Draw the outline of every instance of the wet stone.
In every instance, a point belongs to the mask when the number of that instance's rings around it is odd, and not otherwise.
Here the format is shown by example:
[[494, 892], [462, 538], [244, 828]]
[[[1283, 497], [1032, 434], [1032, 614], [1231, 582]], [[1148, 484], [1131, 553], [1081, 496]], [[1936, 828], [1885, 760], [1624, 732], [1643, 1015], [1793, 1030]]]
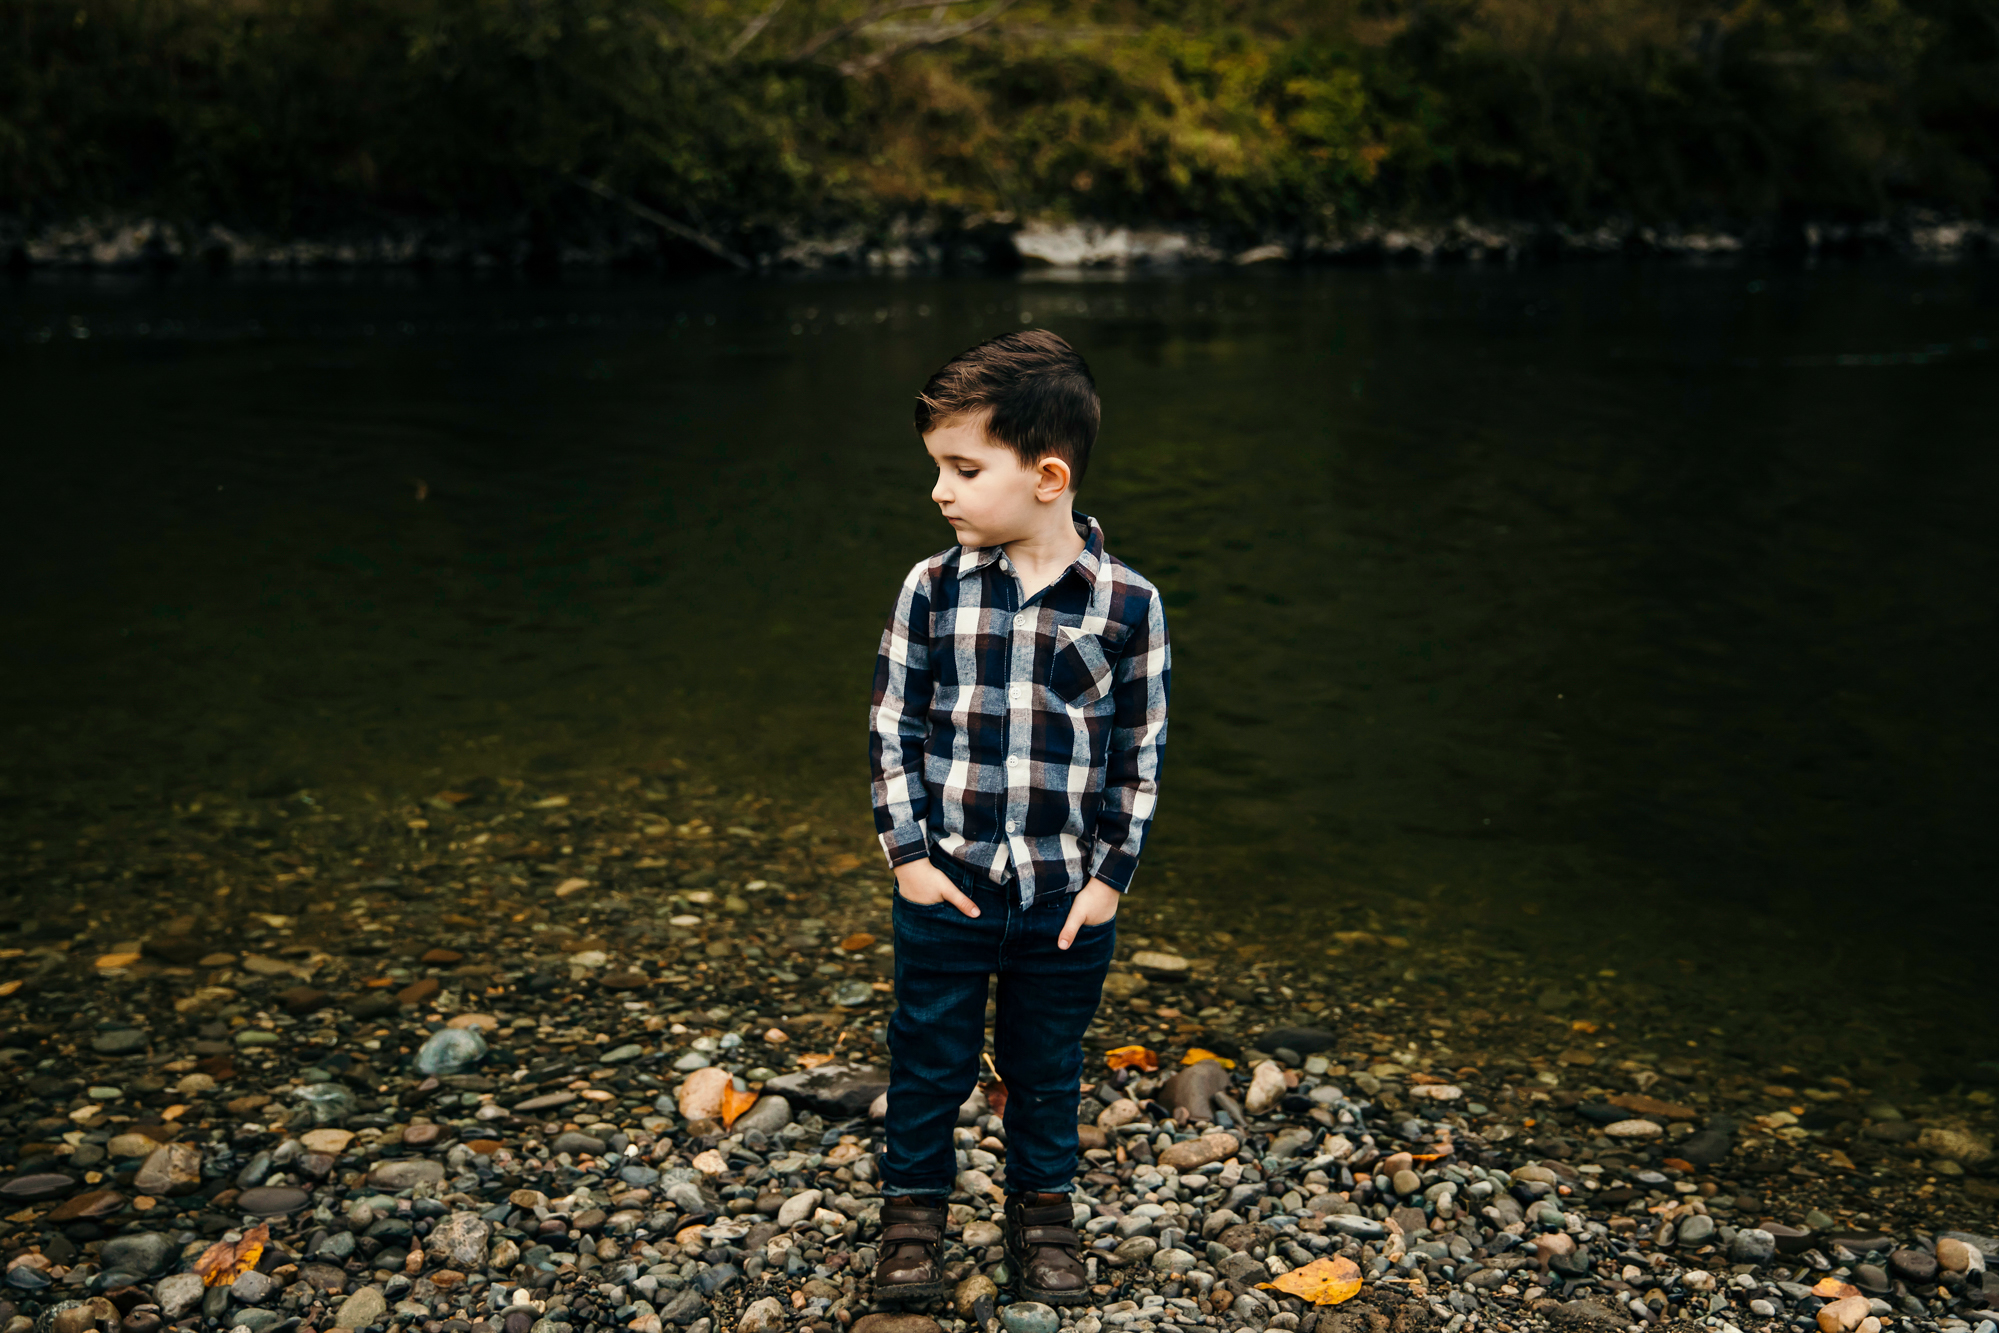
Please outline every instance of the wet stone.
[[1000, 1312], [1002, 1324], [1009, 1333], [1056, 1333], [1060, 1326], [1059, 1317], [1054, 1309], [1040, 1302], [1022, 1301], [1007, 1306]]
[[201, 1186], [203, 1154], [193, 1144], [173, 1143], [159, 1148], [148, 1156], [134, 1177], [133, 1187], [141, 1193], [152, 1195], [179, 1195], [191, 1192]]
[[117, 1191], [100, 1189], [75, 1196], [51, 1211], [45, 1220], [57, 1224], [82, 1220], [97, 1221], [113, 1216], [125, 1207], [126, 1197]]
[[940, 1327], [935, 1320], [925, 1315], [913, 1313], [874, 1313], [858, 1318], [852, 1326], [852, 1333], [940, 1333]]
[[39, 1173], [16, 1177], [0, 1185], [0, 1198], [9, 1201], [40, 1201], [60, 1197], [75, 1188], [78, 1182], [74, 1177], [58, 1173]]
[[150, 1042], [150, 1035], [141, 1029], [120, 1029], [101, 1033], [91, 1043], [93, 1050], [99, 1054], [112, 1055], [129, 1054], [145, 1050]]
[[236, 1207], [246, 1213], [259, 1216], [276, 1216], [294, 1212], [306, 1206], [310, 1198], [305, 1190], [286, 1186], [262, 1186], [244, 1191], [237, 1198]]
[[445, 1177], [444, 1167], [440, 1163], [424, 1160], [393, 1160], [379, 1163], [369, 1172], [368, 1183], [378, 1188], [394, 1192], [412, 1188], [419, 1184], [434, 1186], [442, 1183]]
[[152, 1233], [134, 1233], [115, 1237], [105, 1242], [100, 1257], [100, 1262], [105, 1270], [130, 1272], [143, 1277], [164, 1269], [180, 1249], [170, 1237]]
[[475, 1066], [485, 1057], [488, 1047], [483, 1037], [476, 1028], [457, 1028], [445, 1027], [431, 1034], [417, 1054], [413, 1065], [419, 1073], [429, 1076], [439, 1076], [461, 1073]]

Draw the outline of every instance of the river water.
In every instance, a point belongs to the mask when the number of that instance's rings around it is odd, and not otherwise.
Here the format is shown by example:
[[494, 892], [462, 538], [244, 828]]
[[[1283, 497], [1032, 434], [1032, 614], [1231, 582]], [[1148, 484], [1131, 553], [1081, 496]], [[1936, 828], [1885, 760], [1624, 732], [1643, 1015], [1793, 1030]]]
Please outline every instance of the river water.
[[1176, 657], [1171, 731], [1158, 827], [1136, 885], [1151, 912], [1245, 949], [1316, 950], [1343, 929], [1405, 936], [1415, 982], [1428, 952], [1484, 955], [1502, 986], [1646, 985], [1657, 1019], [1826, 1043], [1863, 1016], [1882, 1040], [1909, 1041], [1934, 1076], [1990, 1058], [1995, 888], [1995, 384], [1999, 272], [1990, 266], [1785, 268], [1601, 265], [1531, 270], [1253, 272], [1203, 276], [515, 282], [395, 278], [31, 281], [0, 294], [13, 586], [0, 703], [0, 829], [12, 847], [202, 799], [404, 800], [483, 775], [571, 774], [675, 760], [860, 828], [866, 823], [865, 713], [875, 644], [902, 572], [949, 541], [908, 416], [911, 394], [942, 359], [991, 333], [1036, 323], [1069, 336], [1098, 374], [1105, 425], [1082, 498], [1118, 553], [1165, 590]]

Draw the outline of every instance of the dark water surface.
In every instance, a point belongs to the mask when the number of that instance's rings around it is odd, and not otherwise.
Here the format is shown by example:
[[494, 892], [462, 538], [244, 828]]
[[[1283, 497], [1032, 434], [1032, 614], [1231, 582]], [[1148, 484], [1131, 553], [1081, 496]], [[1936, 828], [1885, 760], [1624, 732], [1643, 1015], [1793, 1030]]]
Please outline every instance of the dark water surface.
[[1486, 947], [1526, 985], [1597, 974], [1652, 978], [1668, 1005], [1819, 1026], [1898, 1006], [1943, 1062], [1989, 1058], [1995, 887], [1995, 385], [1999, 276], [1990, 266], [1761, 270], [1607, 266], [1525, 271], [1255, 273], [1151, 280], [939, 279], [532, 285], [407, 280], [31, 282], [0, 295], [12, 588], [0, 713], [0, 822], [8, 839], [54, 838], [105, 813], [308, 788], [325, 801], [429, 792], [469, 774], [579, 771], [676, 756], [785, 797], [865, 817], [865, 713], [874, 646], [900, 574], [948, 540], [907, 415], [911, 393], [943, 358], [984, 336], [1031, 321], [1070, 336], [1098, 373], [1106, 424], [1083, 496], [1118, 552], [1168, 592], [1176, 682], [1161, 815], [1137, 889], [1179, 912], [1296, 950], [1342, 928], [1401, 931], [1417, 946]]

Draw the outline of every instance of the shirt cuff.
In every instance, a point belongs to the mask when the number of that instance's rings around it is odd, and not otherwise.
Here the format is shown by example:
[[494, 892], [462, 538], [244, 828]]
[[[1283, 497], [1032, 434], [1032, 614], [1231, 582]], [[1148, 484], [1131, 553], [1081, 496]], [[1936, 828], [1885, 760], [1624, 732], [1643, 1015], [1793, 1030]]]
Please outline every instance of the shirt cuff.
[[927, 859], [929, 855], [927, 831], [921, 820], [896, 827], [877, 836], [892, 869], [914, 861]]
[[1137, 859], [1118, 848], [1100, 845], [1095, 850], [1092, 859], [1091, 877], [1102, 881], [1123, 894], [1129, 894], [1131, 881], [1137, 865]]

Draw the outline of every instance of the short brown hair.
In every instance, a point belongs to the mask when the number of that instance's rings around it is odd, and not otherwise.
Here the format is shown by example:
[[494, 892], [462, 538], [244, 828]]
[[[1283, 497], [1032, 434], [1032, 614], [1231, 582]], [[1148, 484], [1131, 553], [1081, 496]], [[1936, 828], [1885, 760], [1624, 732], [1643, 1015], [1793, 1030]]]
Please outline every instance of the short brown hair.
[[985, 433], [1030, 467], [1051, 454], [1069, 463], [1073, 484], [1081, 482], [1100, 424], [1100, 403], [1088, 364], [1066, 340], [1047, 330], [1030, 329], [992, 337], [952, 358], [930, 378], [915, 400], [914, 423], [919, 436], [966, 416], [990, 409]]

